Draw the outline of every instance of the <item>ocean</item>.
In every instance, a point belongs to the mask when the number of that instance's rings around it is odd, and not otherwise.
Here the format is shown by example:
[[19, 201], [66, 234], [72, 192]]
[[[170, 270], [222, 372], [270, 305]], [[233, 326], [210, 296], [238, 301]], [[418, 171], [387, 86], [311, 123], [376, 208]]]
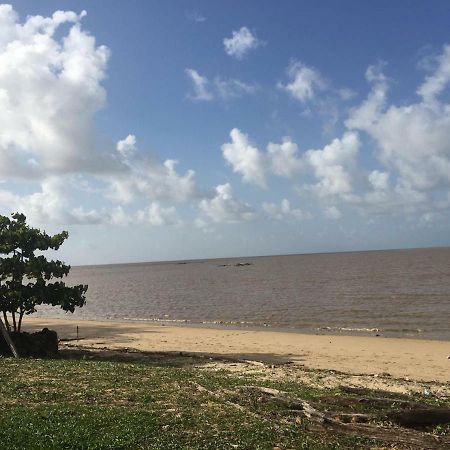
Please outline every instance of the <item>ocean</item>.
[[172, 324], [223, 327], [251, 327], [311, 333], [353, 334], [450, 340], [450, 248], [422, 249], [295, 255], [126, 264], [73, 267], [68, 278], [68, 284], [88, 283], [87, 304], [72, 315], [55, 308], [39, 308], [38, 316], [87, 319], [145, 321]]

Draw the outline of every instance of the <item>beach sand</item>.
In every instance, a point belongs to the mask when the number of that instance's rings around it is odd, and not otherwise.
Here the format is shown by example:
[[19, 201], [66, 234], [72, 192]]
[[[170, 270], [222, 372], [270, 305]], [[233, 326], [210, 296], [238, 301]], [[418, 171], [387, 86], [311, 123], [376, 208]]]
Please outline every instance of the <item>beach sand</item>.
[[24, 331], [32, 331], [47, 327], [57, 331], [60, 339], [75, 339], [78, 324], [80, 340], [67, 341], [64, 345], [104, 349], [128, 349], [153, 352], [180, 352], [218, 357], [222, 356], [244, 360], [260, 361], [271, 364], [285, 363], [290, 360], [291, 364], [308, 369], [316, 369], [341, 372], [352, 375], [366, 375], [412, 381], [446, 383], [450, 383], [450, 342], [444, 341], [374, 337], [318, 335], [271, 331], [200, 328], [180, 326], [165, 326], [158, 324], [123, 322], [33, 318], [24, 319]]

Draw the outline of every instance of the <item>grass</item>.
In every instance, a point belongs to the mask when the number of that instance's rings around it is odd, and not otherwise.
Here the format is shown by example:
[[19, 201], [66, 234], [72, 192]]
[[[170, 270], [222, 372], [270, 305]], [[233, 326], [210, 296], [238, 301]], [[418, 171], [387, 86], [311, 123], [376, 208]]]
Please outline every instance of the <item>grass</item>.
[[[239, 387], [250, 384], [281, 389], [303, 399], [318, 402], [323, 398], [332, 398], [340, 394], [337, 390], [315, 389], [298, 383], [268, 382], [253, 375], [231, 374], [226, 371], [214, 371], [188, 366], [176, 366], [161, 363], [106, 361], [74, 359], [41, 360], [0, 358], [0, 446], [2, 450], [25, 449], [230, 449], [337, 449], [372, 448], [376, 443], [363, 438], [330, 435], [308, 431], [307, 423], [295, 419], [285, 407], [258, 399], [250, 394], [236, 398]], [[222, 397], [210, 394], [215, 392], [223, 392]], [[242, 405], [241, 409], [235, 407], [231, 402]], [[208, 390], [199, 390], [199, 385]]]

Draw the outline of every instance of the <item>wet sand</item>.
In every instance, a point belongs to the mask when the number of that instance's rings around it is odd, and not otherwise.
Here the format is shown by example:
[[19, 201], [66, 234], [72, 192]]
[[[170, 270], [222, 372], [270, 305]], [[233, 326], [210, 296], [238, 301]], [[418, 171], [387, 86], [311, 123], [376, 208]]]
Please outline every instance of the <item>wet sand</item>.
[[421, 381], [445, 383], [450, 382], [450, 341], [441, 341], [351, 336], [312, 335], [293, 333], [250, 330], [234, 330], [169, 326], [123, 322], [97, 321], [78, 321], [63, 319], [27, 318], [24, 322], [24, 331], [32, 331], [46, 327], [56, 330], [61, 339], [76, 339], [76, 327], [79, 326], [79, 339], [69, 343], [95, 348], [121, 349], [126, 348], [142, 351], [181, 352], [215, 356], [225, 356], [240, 359], [277, 363], [289, 361], [307, 368], [333, 370], [352, 374], [377, 375]]

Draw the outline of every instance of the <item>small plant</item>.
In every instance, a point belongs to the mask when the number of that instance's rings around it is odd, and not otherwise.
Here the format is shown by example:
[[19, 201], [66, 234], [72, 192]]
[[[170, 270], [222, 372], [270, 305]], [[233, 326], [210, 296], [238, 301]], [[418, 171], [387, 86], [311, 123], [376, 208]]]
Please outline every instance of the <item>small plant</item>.
[[3, 314], [3, 319], [9, 331], [20, 332], [23, 318], [26, 315], [36, 312], [36, 305], [46, 304], [54, 306], [59, 306], [65, 311], [73, 312], [76, 307], [82, 307], [85, 303], [85, 295], [88, 285], [67, 286], [60, 279], [68, 275], [71, 267], [58, 260], [49, 260], [42, 254], [36, 255], [35, 252], [42, 252], [50, 249], [57, 250], [69, 236], [66, 230], [53, 236], [51, 236], [40, 230], [27, 225], [25, 215], [16, 212], [12, 217], [0, 216], [0, 270], [0, 310]]

